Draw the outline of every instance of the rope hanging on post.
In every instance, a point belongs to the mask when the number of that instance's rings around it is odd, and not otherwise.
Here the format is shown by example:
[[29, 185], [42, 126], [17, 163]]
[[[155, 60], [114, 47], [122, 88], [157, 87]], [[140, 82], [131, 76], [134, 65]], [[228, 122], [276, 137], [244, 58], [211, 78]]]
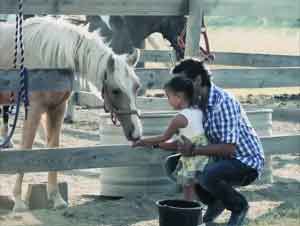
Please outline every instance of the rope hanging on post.
[[[18, 13], [16, 16], [16, 23], [15, 42], [15, 46], [14, 59], [13, 64], [14, 68], [17, 68], [18, 56], [18, 48], [20, 48], [20, 71], [19, 69], [20, 80], [19, 89], [17, 95], [16, 107], [15, 112], [13, 124], [10, 126], [12, 127], [8, 135], [5, 139], [0, 145], [0, 148], [3, 148], [7, 146], [7, 145], [10, 141], [15, 130], [18, 118], [21, 102], [25, 103], [24, 104], [25, 110], [25, 121], [27, 118], [28, 108], [29, 104], [28, 91], [28, 74], [27, 70], [24, 66], [24, 56], [23, 33], [23, 0], [19, 0], [18, 3]], [[12, 93], [10, 100], [11, 98], [11, 103], [13, 100], [13, 95]], [[10, 110], [12, 113], [14, 105]], [[19, 47], [18, 45], [19, 42]]]
[[[19, 21], [19, 39], [16, 41], [19, 41], [20, 55], [21, 53], [20, 60], [20, 74], [19, 72], [20, 78], [20, 87], [18, 95], [22, 96], [21, 97], [22, 102], [24, 103], [25, 111], [25, 121], [27, 118], [28, 108], [29, 104], [28, 91], [28, 72], [24, 65], [24, 53], [23, 34], [23, 0], [19, 0], [19, 15], [17, 21], [18, 23]], [[17, 58], [16, 55], [15, 58]], [[16, 27], [17, 29], [17, 24]], [[16, 46], [17, 48], [17, 43]]]

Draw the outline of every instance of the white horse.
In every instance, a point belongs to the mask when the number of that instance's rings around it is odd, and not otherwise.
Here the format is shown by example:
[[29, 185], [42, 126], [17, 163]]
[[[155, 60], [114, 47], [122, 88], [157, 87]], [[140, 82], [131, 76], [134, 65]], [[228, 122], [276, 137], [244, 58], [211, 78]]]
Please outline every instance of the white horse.
[[[89, 33], [82, 28], [72, 25], [62, 21], [48, 18], [33, 18], [26, 21], [23, 28], [24, 34], [25, 58], [25, 66], [28, 68], [69, 68], [78, 73], [88, 81], [93, 91], [99, 96], [103, 95], [104, 102], [107, 109], [114, 112], [121, 123], [126, 137], [130, 140], [138, 139], [142, 133], [142, 129], [136, 106], [136, 92], [140, 85], [139, 81], [132, 66], [138, 61], [139, 54], [136, 54], [119, 56], [114, 54], [111, 49], [104, 45], [100, 38], [96, 35]], [[46, 143], [48, 147], [55, 147], [59, 146], [59, 138], [67, 99], [71, 93], [67, 91], [59, 92], [30, 92], [30, 104], [27, 121], [24, 121], [21, 148], [24, 149], [32, 148], [37, 129], [40, 122], [44, 125], [46, 137]], [[11, 68], [14, 52], [14, 42], [15, 24], [10, 24], [0, 23], [0, 68]], [[57, 176], [57, 172], [49, 172], [47, 190], [49, 200], [53, 203], [53, 208], [59, 208], [66, 207], [67, 203], [63, 200], [58, 190]], [[15, 202], [14, 207], [14, 211], [22, 211], [27, 209], [27, 207], [22, 199], [22, 184], [24, 173], [20, 173], [17, 177], [13, 192]]]

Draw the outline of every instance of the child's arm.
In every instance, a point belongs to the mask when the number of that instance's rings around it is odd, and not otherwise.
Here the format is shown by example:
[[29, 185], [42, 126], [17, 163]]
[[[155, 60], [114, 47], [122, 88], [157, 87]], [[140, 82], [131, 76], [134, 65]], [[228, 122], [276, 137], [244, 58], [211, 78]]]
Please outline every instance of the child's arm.
[[177, 150], [177, 141], [174, 141], [170, 142], [165, 142], [159, 143], [159, 148], [166, 150], [172, 151]]
[[187, 126], [188, 122], [186, 118], [183, 115], [179, 114], [172, 119], [168, 127], [164, 133], [160, 135], [141, 139], [134, 143], [133, 146], [148, 146], [161, 143], [166, 141], [170, 139], [173, 135], [177, 133], [180, 128], [184, 128]]

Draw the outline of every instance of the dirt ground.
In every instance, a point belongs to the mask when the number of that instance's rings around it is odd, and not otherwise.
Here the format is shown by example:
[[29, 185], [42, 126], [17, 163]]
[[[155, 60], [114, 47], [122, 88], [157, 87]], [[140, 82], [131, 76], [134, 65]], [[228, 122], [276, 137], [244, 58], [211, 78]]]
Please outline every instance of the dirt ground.
[[[12, 213], [10, 209], [4, 206], [1, 200], [10, 197], [15, 178], [15, 175], [0, 175], [0, 222], [0, 226], [158, 226], [158, 213], [155, 201], [161, 199], [180, 198], [182, 194], [163, 191], [157, 193], [143, 194], [136, 197], [117, 199], [99, 196], [100, 182], [98, 172], [93, 170], [79, 171], [66, 171], [60, 175], [60, 181], [67, 181], [69, 189], [69, 208], [62, 210], [51, 210], [47, 209], [30, 211], [22, 213]], [[248, 197], [250, 208], [247, 218], [247, 225], [254, 226], [265, 226], [270, 225], [281, 226], [300, 226], [300, 154], [294, 155], [281, 155], [273, 156], [273, 175], [276, 183], [269, 185], [252, 185], [242, 189], [240, 191]], [[300, 51], [299, 40], [299, 32], [279, 30], [264, 31], [236, 29], [228, 30], [213, 30], [209, 33], [215, 41], [214, 48], [219, 51], [231, 50], [251, 52], [277, 53], [299, 55]], [[98, 115], [99, 110], [84, 109], [78, 108], [75, 114], [75, 123], [71, 125], [64, 124], [62, 139], [62, 146], [90, 146], [99, 144], [98, 123], [99, 119]], [[248, 95], [242, 102], [249, 104], [260, 102], [261, 106], [291, 106], [300, 109], [300, 99], [291, 102], [292, 103], [263, 96], [256, 97], [250, 96], [252, 102], [247, 100]], [[273, 123], [273, 134], [300, 133], [300, 121], [275, 121]], [[23, 190], [25, 194], [27, 183], [37, 183], [45, 181], [47, 177], [45, 173], [38, 173], [34, 174], [26, 174]], [[218, 225], [224, 225], [230, 213], [226, 212], [218, 218]], [[38, 137], [34, 147], [42, 147], [44, 142]], [[20, 129], [19, 125], [15, 139], [16, 146], [19, 142]], [[224, 47], [224, 43], [228, 42], [232, 40], [230, 46]], [[257, 43], [256, 48], [246, 43]], [[247, 36], [247, 40], [242, 38]]]
[[[69, 190], [69, 200], [70, 208], [63, 210], [36, 210], [23, 213], [13, 214], [10, 209], [1, 207], [1, 200], [0, 203], [0, 226], [69, 226], [158, 226], [158, 212], [154, 202], [161, 199], [180, 198], [182, 194], [163, 191], [156, 193], [146, 193], [135, 197], [118, 199], [113, 199], [99, 196], [100, 186], [99, 174], [95, 170], [79, 171], [66, 171], [60, 177], [60, 181], [67, 181]], [[298, 226], [300, 222], [300, 154], [298, 155], [283, 155], [273, 156], [273, 175], [275, 179], [275, 183], [271, 185], [254, 185], [241, 189], [242, 193], [246, 195], [250, 203], [250, 209], [247, 220], [250, 226], [269, 225], [285, 225]], [[64, 125], [62, 141], [62, 146], [89, 146], [99, 144], [98, 135], [98, 119], [97, 112], [100, 110], [90, 110], [77, 108], [75, 117], [76, 123], [69, 125]], [[273, 121], [273, 134], [300, 133], [300, 121], [297, 122]], [[10, 196], [15, 177], [14, 175], [0, 175], [0, 198]], [[45, 173], [39, 173], [35, 174], [26, 174], [25, 181], [23, 188], [25, 194], [26, 192], [28, 183], [39, 183], [45, 181], [47, 177]], [[223, 225], [230, 213], [226, 212], [218, 219], [219, 225]], [[38, 136], [36, 144], [37, 148], [42, 146], [42, 140]], [[15, 138], [16, 145], [19, 139]]]

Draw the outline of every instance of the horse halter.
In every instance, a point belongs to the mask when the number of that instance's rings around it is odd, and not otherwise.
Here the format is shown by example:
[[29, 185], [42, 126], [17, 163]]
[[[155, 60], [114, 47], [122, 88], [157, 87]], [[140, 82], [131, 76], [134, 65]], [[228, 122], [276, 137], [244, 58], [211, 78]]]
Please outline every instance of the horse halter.
[[[104, 110], [107, 114], [108, 113], [110, 112], [111, 118], [112, 123], [116, 126], [119, 127], [121, 126], [118, 119], [118, 116], [127, 115], [137, 115], [140, 119], [140, 111], [138, 110], [121, 110], [116, 106], [113, 103], [113, 98], [110, 94], [108, 90], [107, 79], [107, 75], [105, 74], [103, 82], [102, 92], [102, 96], [104, 100]], [[105, 103], [106, 99], [109, 103], [109, 107], [108, 109]]]
[[[213, 61], [215, 58], [214, 54], [211, 53], [210, 48], [209, 41], [207, 33], [207, 28], [205, 24], [204, 18], [204, 14], [202, 17], [201, 34], [202, 34], [204, 38], [205, 46], [206, 49], [200, 46], [200, 52], [202, 56], [204, 56], [205, 59], [209, 61]], [[186, 27], [186, 23], [182, 31], [178, 37], [177, 40], [177, 45], [183, 50], [185, 49], [185, 45]]]

